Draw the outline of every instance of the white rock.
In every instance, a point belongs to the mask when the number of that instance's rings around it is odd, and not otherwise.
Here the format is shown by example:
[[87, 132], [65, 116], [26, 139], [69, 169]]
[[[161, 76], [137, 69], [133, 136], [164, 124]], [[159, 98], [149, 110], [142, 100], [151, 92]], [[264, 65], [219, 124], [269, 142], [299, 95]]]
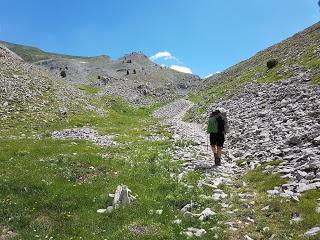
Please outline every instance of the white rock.
[[254, 240], [252, 238], [247, 235], [245, 235], [244, 238], [246, 240]]
[[206, 230], [204, 229], [198, 229], [195, 234], [195, 236], [200, 237], [204, 236], [206, 234]]
[[115, 194], [114, 195], [113, 206], [117, 206], [121, 204], [127, 204], [132, 202], [135, 198], [135, 197], [131, 195], [131, 190], [125, 185], [119, 185], [116, 190]]
[[163, 211], [162, 209], [158, 209], [160, 210], [156, 210], [155, 213], [159, 215], [160, 215], [164, 212]]
[[268, 227], [264, 227], [263, 230], [263, 232], [266, 232], [270, 230], [270, 228]]
[[112, 206], [108, 206], [107, 208], [107, 212], [110, 213], [113, 211], [114, 207]]
[[317, 235], [320, 231], [320, 227], [315, 227], [313, 228], [312, 228], [306, 232], [304, 234], [305, 237], [309, 237]]
[[97, 212], [98, 213], [102, 214], [107, 212], [107, 209], [98, 209]]
[[241, 199], [246, 199], [253, 198], [256, 196], [252, 194], [238, 194]]
[[210, 209], [211, 208], [207, 208], [201, 212], [201, 216], [199, 218], [200, 221], [207, 221], [210, 217], [211, 216], [217, 214]]
[[172, 222], [179, 225], [180, 223], [181, 225], [182, 220], [181, 219], [177, 219]]

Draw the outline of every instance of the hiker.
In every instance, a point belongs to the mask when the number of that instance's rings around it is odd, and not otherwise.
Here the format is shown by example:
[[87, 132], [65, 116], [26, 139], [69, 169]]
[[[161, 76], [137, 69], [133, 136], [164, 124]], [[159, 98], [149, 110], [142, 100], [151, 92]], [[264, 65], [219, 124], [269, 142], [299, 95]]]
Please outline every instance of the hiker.
[[210, 134], [210, 144], [212, 151], [214, 155], [215, 166], [220, 166], [221, 164], [221, 158], [223, 146], [225, 140], [226, 120], [226, 114], [225, 110], [221, 108], [221, 109], [213, 111], [210, 115], [209, 118], [207, 130], [207, 133]]

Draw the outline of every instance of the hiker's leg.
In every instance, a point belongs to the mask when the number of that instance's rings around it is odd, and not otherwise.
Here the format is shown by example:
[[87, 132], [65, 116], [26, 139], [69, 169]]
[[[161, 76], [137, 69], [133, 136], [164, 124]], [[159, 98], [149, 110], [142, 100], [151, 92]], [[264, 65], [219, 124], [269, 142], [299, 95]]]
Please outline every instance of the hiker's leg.
[[217, 154], [217, 146], [216, 145], [212, 145], [211, 148], [213, 153], [216, 154]]
[[215, 155], [215, 164], [216, 166], [220, 166], [221, 165], [221, 161], [222, 147], [218, 146], [217, 147], [217, 153]]
[[215, 135], [214, 133], [210, 133], [210, 137], [209, 135], [210, 141], [210, 145], [213, 153], [216, 154], [217, 152], [216, 140]]
[[217, 155], [220, 159], [221, 158], [223, 151], [224, 140], [225, 141], [224, 135], [219, 135], [217, 141]]
[[223, 148], [219, 146], [217, 146], [217, 155], [220, 159], [221, 157], [221, 156], [223, 152]]

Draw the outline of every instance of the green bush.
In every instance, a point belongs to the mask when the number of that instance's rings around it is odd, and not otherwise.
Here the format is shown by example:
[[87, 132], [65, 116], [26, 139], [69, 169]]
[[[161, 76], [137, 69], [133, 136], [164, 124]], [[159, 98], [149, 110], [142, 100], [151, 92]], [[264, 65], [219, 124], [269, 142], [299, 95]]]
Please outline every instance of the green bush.
[[66, 71], [62, 70], [60, 73], [60, 76], [63, 78], [67, 77], [66, 76]]
[[271, 69], [278, 65], [278, 60], [274, 59], [272, 59], [268, 61], [267, 64], [268, 69]]

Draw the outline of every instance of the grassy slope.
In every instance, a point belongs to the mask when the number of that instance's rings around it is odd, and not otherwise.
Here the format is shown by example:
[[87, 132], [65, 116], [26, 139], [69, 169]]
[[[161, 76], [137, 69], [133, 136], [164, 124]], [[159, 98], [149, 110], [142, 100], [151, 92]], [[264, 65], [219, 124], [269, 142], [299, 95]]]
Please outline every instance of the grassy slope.
[[[12, 139], [11, 136], [17, 134], [16, 128], [19, 128], [19, 122], [15, 122], [13, 127], [7, 127], [6, 136], [0, 140], [0, 226], [7, 226], [19, 234], [19, 238], [26, 239], [44, 238], [65, 239], [77, 238], [90, 239], [134, 239], [138, 238], [128, 232], [128, 226], [135, 224], [145, 225], [150, 231], [150, 235], [142, 237], [138, 239], [186, 239], [180, 233], [182, 229], [191, 226], [201, 226], [199, 221], [191, 219], [185, 219], [181, 225], [172, 224], [175, 215], [179, 215], [179, 209], [192, 200], [199, 203], [199, 211], [208, 206], [214, 207], [214, 203], [198, 198], [200, 194], [206, 193], [206, 189], [200, 190], [196, 188], [189, 189], [173, 181], [169, 175], [173, 173], [178, 174], [178, 164], [172, 162], [166, 151], [173, 144], [170, 139], [163, 142], [152, 142], [142, 139], [152, 133], [170, 136], [150, 115], [151, 108], [131, 108], [118, 99], [92, 100], [96, 106], [103, 108], [107, 111], [107, 115], [103, 116], [90, 112], [78, 112], [66, 119], [49, 121], [32, 132], [41, 133], [48, 130], [85, 126], [97, 129], [103, 134], [118, 134], [116, 139], [121, 145], [104, 148], [98, 147], [89, 142], [79, 141], [53, 140], [46, 136], [41, 140], [19, 139]], [[97, 209], [107, 207], [109, 193], [113, 193], [118, 184], [126, 184], [138, 198], [132, 205], [118, 209], [111, 214], [100, 215], [96, 213]], [[197, 174], [190, 174], [184, 181], [189, 184], [196, 185], [198, 178]], [[218, 215], [205, 225], [212, 226], [224, 216]], [[150, 214], [149, 210], [164, 209], [163, 215]], [[224, 233], [218, 232], [222, 240], [226, 237]], [[213, 233], [208, 233], [205, 239], [211, 239]]]
[[[277, 174], [272, 174], [271, 171], [264, 172], [266, 165], [264, 165], [254, 170], [249, 170], [239, 181], [238, 185], [241, 186], [242, 181], [245, 181], [248, 185], [237, 190], [242, 193], [250, 193], [254, 192], [258, 195], [253, 199], [249, 199], [247, 202], [254, 201], [255, 205], [250, 208], [244, 207], [243, 202], [237, 197], [233, 197], [233, 203], [239, 210], [232, 221], [240, 220], [244, 221], [249, 216], [255, 220], [255, 224], [245, 225], [246, 224], [241, 224], [238, 231], [231, 235], [231, 239], [238, 239], [237, 236], [247, 234], [255, 239], [267, 239], [274, 234], [276, 239], [294, 239], [292, 240], [306, 239], [301, 235], [311, 228], [318, 225], [320, 221], [320, 214], [316, 213], [317, 200], [320, 196], [320, 192], [316, 190], [306, 191], [298, 202], [279, 197], [268, 197], [266, 191], [286, 182], [288, 181]], [[302, 221], [298, 223], [291, 223], [290, 221], [294, 214], [298, 214], [302, 217]], [[270, 166], [274, 167], [280, 163], [279, 161], [274, 161], [269, 164]], [[268, 205], [271, 209], [267, 211], [260, 210]], [[308, 239], [318, 239], [316, 235], [315, 237]]]
[[38, 48], [16, 44], [5, 42], [0, 41], [2, 43], [6, 46], [12, 51], [19, 55], [22, 59], [28, 62], [35, 62], [52, 58], [53, 57], [58, 57], [70, 59], [83, 59], [85, 60], [96, 59], [100, 57], [93, 57], [75, 56], [46, 52]]

